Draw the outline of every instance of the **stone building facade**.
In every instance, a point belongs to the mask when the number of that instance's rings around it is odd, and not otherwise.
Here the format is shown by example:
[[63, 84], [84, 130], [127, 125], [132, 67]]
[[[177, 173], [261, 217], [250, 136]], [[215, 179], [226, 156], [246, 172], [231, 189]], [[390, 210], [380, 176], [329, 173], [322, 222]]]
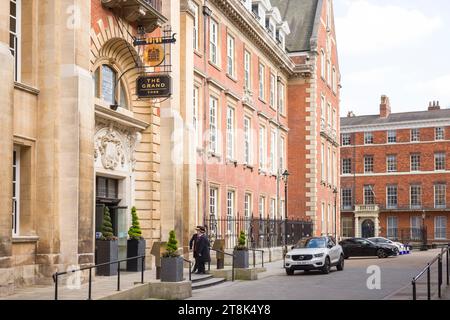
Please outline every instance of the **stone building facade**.
[[428, 243], [448, 242], [449, 234], [449, 204], [448, 191], [449, 169], [450, 109], [440, 109], [439, 103], [431, 102], [427, 111], [399, 113], [392, 113], [388, 97], [382, 95], [379, 115], [355, 116], [351, 112], [348, 117], [341, 119], [341, 161], [342, 237], [359, 237], [382, 236], [407, 242], [422, 242], [422, 228], [426, 227]]

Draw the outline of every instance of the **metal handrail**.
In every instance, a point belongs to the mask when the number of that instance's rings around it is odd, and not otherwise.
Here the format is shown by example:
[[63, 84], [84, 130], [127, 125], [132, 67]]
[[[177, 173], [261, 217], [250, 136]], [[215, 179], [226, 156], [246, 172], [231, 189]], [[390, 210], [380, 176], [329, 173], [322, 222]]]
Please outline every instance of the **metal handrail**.
[[146, 255], [137, 256], [125, 259], [89, 266], [74, 270], [62, 272], [57, 272], [52, 275], [53, 280], [55, 284], [55, 300], [58, 300], [58, 276], [82, 271], [89, 270], [89, 277], [88, 296], [88, 300], [92, 300], [92, 269], [99, 267], [113, 264], [117, 264], [118, 276], [117, 291], [120, 291], [120, 263], [126, 261], [142, 258], [141, 263], [142, 263], [141, 268], [141, 282], [143, 285], [144, 281], [145, 261]]
[[235, 263], [235, 255], [233, 254], [228, 253], [223, 251], [211, 248], [208, 249], [215, 251], [216, 252], [222, 253], [224, 254], [232, 257], [232, 281], [234, 281], [235, 277], [235, 273], [234, 271], [235, 265], [234, 261]]
[[442, 294], [443, 273], [442, 262], [444, 254], [445, 252], [446, 256], [446, 281], [447, 287], [450, 283], [449, 272], [449, 260], [450, 244], [445, 247], [441, 248], [441, 252], [437, 256], [427, 263], [426, 267], [421, 270], [412, 280], [413, 300], [417, 300], [417, 290], [416, 283], [426, 272], [427, 276], [427, 300], [431, 300], [431, 268], [434, 263], [438, 262], [438, 297], [441, 298]]
[[253, 265], [254, 269], [256, 266], [255, 259], [256, 261], [255, 252], [257, 251], [262, 253], [261, 262], [262, 264], [262, 268], [264, 268], [264, 250], [260, 249], [247, 248], [249, 249], [247, 250], [252, 250], [253, 252]]
[[189, 263], [189, 281], [192, 281], [192, 261], [188, 259], [185, 259], [183, 256], [182, 258], [184, 261]]

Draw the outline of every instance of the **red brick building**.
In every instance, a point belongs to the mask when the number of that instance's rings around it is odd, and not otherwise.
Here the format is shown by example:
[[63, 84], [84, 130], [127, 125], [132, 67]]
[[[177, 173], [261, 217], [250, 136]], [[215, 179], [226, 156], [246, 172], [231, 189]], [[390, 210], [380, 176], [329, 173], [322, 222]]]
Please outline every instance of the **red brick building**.
[[422, 242], [422, 228], [426, 226], [428, 243], [447, 242], [449, 235], [449, 199], [447, 190], [450, 173], [449, 153], [450, 149], [450, 109], [440, 109], [439, 103], [431, 102], [428, 111], [400, 113], [391, 113], [389, 98], [382, 95], [379, 115], [355, 116], [351, 113], [345, 118], [341, 118], [341, 167], [342, 237], [359, 237], [382, 236], [409, 242]]
[[288, 158], [290, 177], [288, 199], [288, 217], [312, 219], [314, 226], [314, 235], [329, 234], [339, 234], [339, 160], [339, 106], [340, 76], [332, 0], [285, 1], [277, 0], [272, 2], [277, 4], [283, 17], [288, 21], [292, 32], [287, 38], [287, 47], [289, 54], [301, 76], [290, 79], [288, 85], [289, 140], [288, 147]]

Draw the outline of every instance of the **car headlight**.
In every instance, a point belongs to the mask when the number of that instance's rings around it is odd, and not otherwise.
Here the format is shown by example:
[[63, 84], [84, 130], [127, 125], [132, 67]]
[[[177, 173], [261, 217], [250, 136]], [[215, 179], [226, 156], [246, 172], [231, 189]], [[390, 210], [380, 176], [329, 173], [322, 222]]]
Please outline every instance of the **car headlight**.
[[314, 254], [315, 259], [316, 258], [320, 258], [324, 256], [324, 253], [320, 253], [318, 254]]
[[286, 259], [291, 259], [291, 255], [287, 254], [286, 257]]

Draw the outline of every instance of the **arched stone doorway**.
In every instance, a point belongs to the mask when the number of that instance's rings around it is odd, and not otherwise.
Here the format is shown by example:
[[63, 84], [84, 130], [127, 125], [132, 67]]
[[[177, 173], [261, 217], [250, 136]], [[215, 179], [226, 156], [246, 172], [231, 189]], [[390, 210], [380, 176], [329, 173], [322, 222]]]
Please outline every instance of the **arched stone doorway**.
[[367, 238], [374, 237], [375, 235], [375, 225], [374, 221], [370, 219], [367, 219], [363, 221], [361, 227], [362, 232], [362, 236], [363, 238]]

